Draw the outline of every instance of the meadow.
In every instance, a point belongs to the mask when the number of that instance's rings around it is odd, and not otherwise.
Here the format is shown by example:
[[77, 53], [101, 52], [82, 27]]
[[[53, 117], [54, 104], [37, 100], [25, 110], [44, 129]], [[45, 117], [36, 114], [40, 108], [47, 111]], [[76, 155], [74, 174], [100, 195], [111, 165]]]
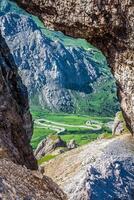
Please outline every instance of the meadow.
[[[107, 117], [93, 116], [81, 115], [70, 114], [58, 113], [50, 113], [39, 109], [37, 110], [31, 110], [34, 122], [37, 119], [43, 119], [51, 121], [44, 124], [54, 125], [50, 123], [52, 123], [55, 122], [65, 124], [65, 125], [61, 125], [61, 127], [65, 128], [65, 131], [60, 133], [59, 134], [63, 140], [64, 140], [67, 142], [73, 139], [74, 139], [79, 146], [86, 144], [92, 141], [97, 139], [99, 136], [103, 134], [104, 135], [107, 137], [111, 137], [111, 131], [105, 126], [105, 122], [106, 123], [113, 120], [113, 118]], [[56, 134], [56, 131], [52, 130], [50, 129], [52, 128], [45, 127], [45, 128], [40, 126], [34, 125], [34, 131], [31, 143], [33, 148], [35, 149], [41, 140], [45, 138], [49, 135], [52, 134]], [[77, 125], [79, 126], [81, 125], [82, 126], [86, 125], [86, 122], [90, 120], [93, 121], [97, 121], [98, 125], [100, 123], [102, 127], [100, 130], [95, 130], [87, 128], [77, 127]], [[76, 127], [67, 127], [66, 125], [74, 125]], [[95, 126], [96, 125], [92, 124], [92, 128], [95, 128]]]

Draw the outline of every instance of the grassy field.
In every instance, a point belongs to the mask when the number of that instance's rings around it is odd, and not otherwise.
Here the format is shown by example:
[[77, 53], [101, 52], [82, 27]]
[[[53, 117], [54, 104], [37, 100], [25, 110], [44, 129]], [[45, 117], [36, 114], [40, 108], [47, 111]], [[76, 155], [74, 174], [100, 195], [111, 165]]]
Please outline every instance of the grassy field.
[[[99, 134], [103, 133], [99, 131], [97, 131], [95, 132], [85, 128], [69, 128], [71, 127], [67, 128], [65, 132], [61, 134], [59, 134], [63, 140], [65, 140], [67, 142], [73, 139], [77, 142], [77, 144], [81, 145], [86, 144], [89, 142], [90, 142], [98, 138]], [[35, 126], [34, 128], [34, 132], [31, 143], [33, 148], [35, 149], [41, 140], [45, 138], [49, 135], [51, 134], [55, 134], [56, 132], [47, 128], [43, 129], [45, 128], [39, 128]]]
[[58, 113], [54, 113], [45, 111], [40, 108], [38, 108], [36, 109], [31, 110], [33, 118], [34, 119], [40, 118], [44, 118], [51, 121], [63, 123], [77, 125], [85, 125], [86, 121], [90, 120], [94, 120], [104, 123], [108, 122], [114, 119], [111, 117], [103, 117], [83, 115], [72, 114]]
[[51, 134], [52, 134], [56, 133], [54, 131], [47, 128], [46, 129], [40, 128], [39, 128], [35, 126], [34, 129], [34, 131], [31, 143], [33, 148], [35, 149], [41, 140], [42, 140], [46, 137]]
[[75, 140], [77, 144], [81, 146], [82, 145], [86, 144], [92, 141], [97, 139], [98, 138], [98, 134], [96, 133], [90, 133], [89, 135], [88, 131], [86, 132], [85, 130], [85, 133], [80, 133], [82, 132], [78, 133], [80, 132], [74, 134], [69, 132], [63, 135], [60, 135], [62, 139], [68, 142], [69, 141], [73, 139]]
[[[91, 120], [95, 120], [102, 123], [105, 123], [109, 121], [113, 120], [113, 118], [105, 117], [97, 117], [74, 115], [70, 114], [56, 113], [48, 113], [39, 109], [37, 110], [32, 111], [32, 115], [34, 120], [36, 119], [40, 119], [41, 118], [49, 120], [53, 122], [57, 122], [66, 124], [75, 125], [85, 125], [86, 121]], [[81, 145], [86, 144], [98, 138], [100, 136], [98, 135], [104, 134], [108, 136], [112, 135], [111, 134], [110, 130], [109, 130], [103, 126], [102, 129], [97, 131], [88, 129], [87, 128], [71, 127], [67, 127], [61, 126], [64, 127], [66, 129], [65, 132], [59, 134], [63, 140], [64, 140], [67, 142], [72, 139], [73, 139], [78, 143], [76, 144]], [[40, 141], [46, 137], [51, 134], [56, 134], [56, 131], [52, 130], [51, 130], [48, 128], [40, 128], [36, 126], [34, 128], [34, 132], [31, 143], [33, 148], [35, 149]]]

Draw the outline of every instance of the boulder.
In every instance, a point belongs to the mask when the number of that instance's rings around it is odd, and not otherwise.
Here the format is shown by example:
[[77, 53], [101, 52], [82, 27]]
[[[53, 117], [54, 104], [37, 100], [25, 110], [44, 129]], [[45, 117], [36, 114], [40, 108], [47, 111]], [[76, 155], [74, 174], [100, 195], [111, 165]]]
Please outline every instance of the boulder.
[[66, 147], [66, 142], [61, 139], [60, 136], [55, 135], [51, 135], [41, 141], [37, 147], [34, 153], [34, 154], [37, 159], [39, 159], [44, 156], [51, 153], [57, 149], [59, 147]]
[[74, 149], [77, 148], [78, 145], [77, 145], [75, 140], [73, 139], [71, 140], [67, 143], [67, 146], [68, 150]]

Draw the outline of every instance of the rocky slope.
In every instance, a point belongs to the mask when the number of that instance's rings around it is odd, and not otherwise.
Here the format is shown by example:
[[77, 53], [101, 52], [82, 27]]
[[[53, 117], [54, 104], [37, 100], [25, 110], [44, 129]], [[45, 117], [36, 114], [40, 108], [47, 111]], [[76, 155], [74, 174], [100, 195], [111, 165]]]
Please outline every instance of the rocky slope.
[[36, 161], [33, 155], [31, 146], [30, 145], [30, 141], [32, 134], [32, 123], [31, 116], [29, 110], [27, 91], [20, 78], [18, 75], [14, 61], [11, 55], [8, 47], [0, 32], [0, 157], [8, 157], [15, 162], [26, 166], [31, 169], [37, 169]]
[[0, 199], [7, 199], [5, 200], [17, 199], [56, 200], [67, 200], [66, 196], [52, 180], [44, 176], [37, 171], [32, 171], [29, 169], [36, 170], [37, 168], [37, 164], [35, 159], [33, 155], [32, 149], [30, 145], [30, 139], [32, 135], [32, 123], [31, 116], [29, 111], [28, 98], [27, 91], [20, 78], [17, 72], [17, 68], [15, 64], [14, 60], [6, 43], [0, 32]]
[[114, 139], [104, 139], [93, 142], [59, 156], [45, 164], [44, 165], [45, 174], [46, 174], [53, 178], [61, 187], [67, 194], [70, 200], [98, 200], [102, 199], [110, 200], [119, 199], [123, 200], [130, 199], [134, 199], [134, 139], [132, 139], [130, 135], [123, 135], [123, 136], [112, 138]]
[[1, 159], [0, 162], [0, 196], [2, 199], [9, 200], [14, 199], [12, 200], [18, 199], [39, 200], [67, 200], [67, 198], [65, 194], [59, 189], [58, 185], [53, 182], [52, 179], [42, 175], [39, 171], [33, 171], [29, 170], [25, 167], [19, 166], [9, 160]]
[[62, 140], [60, 136], [55, 135], [51, 135], [41, 141], [38, 145], [35, 151], [34, 152], [35, 157], [38, 159], [39, 159], [44, 156], [48, 154], [52, 154], [52, 152], [53, 152], [60, 147], [64, 148], [68, 147], [67, 146], [66, 142]]
[[64, 0], [66, 1], [58, 0], [52, 0], [48, 1], [42, 0], [32, 0], [29, 2], [26, 0], [15, 0], [28, 11], [37, 15], [41, 18], [44, 24], [57, 30], [61, 30], [66, 34], [77, 37], [81, 37], [85, 38], [94, 45], [99, 48], [104, 52], [107, 57], [111, 67], [113, 73], [117, 81], [118, 91], [118, 95], [128, 128], [134, 133], [134, 100], [133, 93], [134, 95], [133, 87], [134, 81], [133, 52], [134, 44], [133, 35], [134, 37], [133, 12], [134, 7], [133, 4], [133, 0], [124, 0], [120, 1], [112, 0], [105, 1], [99, 0], [91, 0], [87, 1], [77, 0], [74, 3], [74, 0]]
[[[16, 64], [19, 68], [20, 74], [23, 80], [23, 82], [28, 88], [30, 98], [33, 104], [39, 104], [45, 108], [49, 108], [54, 111], [75, 112], [92, 113], [104, 115], [112, 115], [117, 111], [118, 107], [116, 96], [116, 88], [109, 69], [108, 69], [105, 58], [99, 51], [83, 40], [77, 40], [67, 37], [60, 33], [56, 32], [52, 32], [46, 29], [37, 18], [27, 13], [14, 4], [7, 0], [2, 0], [1, 4], [0, 19], [0, 24], [3, 36], [8, 44]], [[96, 105], [98, 106], [96, 110]]]

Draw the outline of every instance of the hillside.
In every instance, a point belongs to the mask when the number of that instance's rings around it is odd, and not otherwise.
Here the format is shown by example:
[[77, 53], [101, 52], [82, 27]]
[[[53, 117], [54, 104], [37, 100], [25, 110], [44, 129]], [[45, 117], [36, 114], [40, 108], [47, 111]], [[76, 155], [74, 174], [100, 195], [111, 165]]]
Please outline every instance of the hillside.
[[25, 85], [27, 86], [32, 108], [40, 107], [57, 112], [80, 113], [84, 113], [92, 115], [97, 115], [110, 116], [115, 114], [119, 107], [116, 95], [116, 87], [112, 76], [110, 70], [107, 65], [105, 57], [103, 56], [101, 52], [82, 39], [74, 39], [59, 32], [47, 30], [38, 18], [25, 12], [15, 4], [7, 0], [5, 1], [2, 0], [1, 5], [0, 18], [3, 37], [5, 38], [14, 58], [16, 65], [19, 66], [19, 71]]
[[105, 139], [99, 140], [70, 151], [62, 155], [57, 157], [43, 165], [45, 170], [45, 174], [53, 178], [67, 194], [70, 200], [86, 200], [88, 199], [93, 200], [97, 200], [99, 199], [104, 200], [109, 200], [118, 199], [123, 200], [130, 199], [134, 199], [134, 165], [133, 167], [134, 159], [134, 139], [132, 139], [130, 135], [123, 135], [123, 136], [112, 138], [114, 139]]

